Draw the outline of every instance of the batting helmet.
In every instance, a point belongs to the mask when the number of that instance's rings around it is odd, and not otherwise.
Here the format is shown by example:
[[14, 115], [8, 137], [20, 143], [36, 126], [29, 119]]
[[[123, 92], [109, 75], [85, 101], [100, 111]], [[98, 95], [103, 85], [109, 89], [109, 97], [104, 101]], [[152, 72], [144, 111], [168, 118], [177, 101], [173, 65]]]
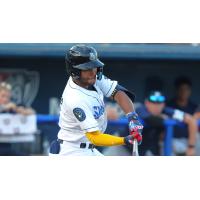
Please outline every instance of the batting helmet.
[[103, 63], [98, 59], [97, 55], [97, 51], [92, 47], [91, 47], [84, 45], [76, 45], [70, 48], [70, 49], [66, 54], [65, 60], [67, 69], [69, 75], [76, 79], [79, 79], [80, 77], [81, 70], [87, 70], [95, 68], [97, 68], [97, 79], [100, 80], [101, 80], [102, 76], [104, 63]]

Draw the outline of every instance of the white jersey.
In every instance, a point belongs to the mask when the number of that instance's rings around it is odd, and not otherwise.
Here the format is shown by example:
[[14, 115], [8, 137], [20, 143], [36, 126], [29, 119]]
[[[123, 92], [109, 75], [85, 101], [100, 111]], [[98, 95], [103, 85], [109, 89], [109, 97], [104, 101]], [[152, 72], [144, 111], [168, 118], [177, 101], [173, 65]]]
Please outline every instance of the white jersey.
[[85, 133], [87, 132], [91, 132], [99, 130], [99, 131], [104, 132], [107, 126], [107, 115], [105, 109], [104, 100], [103, 102], [104, 96], [109, 98], [117, 85], [117, 81], [113, 81], [104, 76], [103, 76], [101, 80], [96, 80], [94, 87], [96, 91], [86, 89], [81, 87], [74, 83], [71, 77], [69, 79], [66, 86], [62, 96], [61, 103], [61, 108], [59, 122], [60, 130], [58, 134], [58, 138], [70, 142], [88, 142]]

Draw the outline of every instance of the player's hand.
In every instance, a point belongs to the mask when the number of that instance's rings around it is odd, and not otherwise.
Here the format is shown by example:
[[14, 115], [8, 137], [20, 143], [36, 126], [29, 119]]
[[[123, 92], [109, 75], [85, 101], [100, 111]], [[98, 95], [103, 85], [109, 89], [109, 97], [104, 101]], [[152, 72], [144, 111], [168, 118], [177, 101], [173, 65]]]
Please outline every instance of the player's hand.
[[188, 147], [186, 151], [186, 156], [195, 156], [195, 152], [196, 154], [195, 149], [196, 148], [192, 148]]
[[138, 116], [136, 112], [131, 112], [133, 113], [130, 113], [127, 115], [129, 123], [128, 126], [129, 124], [129, 131], [131, 136], [133, 136], [133, 141], [135, 138], [138, 142], [138, 144], [141, 144], [142, 140], [142, 134], [143, 126], [140, 122], [138, 118]]
[[134, 132], [134, 133], [125, 137], [124, 138], [124, 143], [127, 145], [132, 145], [134, 140], [136, 139], [138, 143], [139, 146], [142, 142], [142, 135], [138, 132]]
[[17, 104], [15, 104], [11, 102], [5, 105], [5, 110], [10, 111], [10, 110], [15, 111], [17, 106], [15, 105]]

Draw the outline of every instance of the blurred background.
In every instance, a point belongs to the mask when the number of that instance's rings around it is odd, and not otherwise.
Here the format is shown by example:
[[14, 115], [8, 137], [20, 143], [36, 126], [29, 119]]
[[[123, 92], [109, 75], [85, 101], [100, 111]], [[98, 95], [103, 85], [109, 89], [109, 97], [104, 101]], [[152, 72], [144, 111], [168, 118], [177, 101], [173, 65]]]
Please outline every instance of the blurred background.
[[[57, 124], [59, 109], [60, 98], [65, 87], [68, 78], [65, 67], [65, 53], [70, 47], [74, 45], [73, 43], [44, 43], [33, 43], [16, 43], [10, 44], [2, 43], [0, 46], [0, 82], [12, 85], [10, 101], [14, 103], [15, 110], [14, 114], [20, 113], [18, 107], [25, 109], [32, 109], [33, 113], [25, 114], [28, 125], [20, 129], [13, 125], [14, 133], [4, 131], [12, 124], [12, 118], [13, 112], [7, 112], [2, 109], [2, 115], [8, 114], [2, 120], [4, 130], [0, 130], [0, 147], [1, 155], [47, 155], [49, 145], [52, 140], [56, 138], [59, 128]], [[130, 44], [104, 44], [101, 43], [97, 44], [91, 44], [97, 51], [101, 60], [105, 63], [104, 74], [110, 78], [118, 81], [122, 85], [136, 94], [136, 106], [144, 103], [146, 97], [150, 91], [155, 90], [162, 91], [168, 101], [172, 99], [176, 93], [175, 80], [180, 77], [186, 77], [192, 83], [189, 84], [191, 91], [190, 101], [197, 105], [190, 115], [194, 116], [198, 120], [198, 106], [200, 102], [199, 88], [200, 82], [200, 44], [149, 44]], [[120, 118], [123, 117], [120, 110], [113, 104], [108, 101], [108, 113], [111, 113], [108, 127], [108, 131], [112, 132], [116, 135], [123, 135], [127, 133], [127, 128]], [[159, 155], [186, 155], [182, 153], [174, 153], [171, 138], [172, 140], [173, 136], [167, 138], [166, 134], [174, 134], [173, 130], [169, 133], [169, 126], [165, 125], [164, 136], [159, 137]], [[124, 147], [114, 147], [110, 148], [99, 148], [106, 155], [131, 155], [131, 150]], [[196, 155], [198, 155], [198, 134], [197, 132], [196, 146]], [[147, 151], [145, 155], [155, 155], [152, 151]], [[31, 118], [34, 112], [36, 118]], [[180, 127], [186, 130], [188, 127]], [[29, 130], [31, 125], [34, 129]], [[112, 114], [116, 115], [113, 118]], [[27, 110], [22, 112], [28, 112]]]

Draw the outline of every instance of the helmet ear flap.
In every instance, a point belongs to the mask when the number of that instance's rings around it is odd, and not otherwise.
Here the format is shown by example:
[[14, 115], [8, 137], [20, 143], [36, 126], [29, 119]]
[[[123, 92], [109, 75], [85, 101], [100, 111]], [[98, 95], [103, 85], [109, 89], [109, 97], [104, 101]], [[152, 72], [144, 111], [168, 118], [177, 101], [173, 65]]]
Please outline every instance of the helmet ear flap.
[[81, 70], [74, 68], [72, 63], [67, 59], [67, 56], [65, 60], [67, 73], [70, 77], [71, 76], [75, 79], [76, 79], [80, 78], [81, 72]]
[[71, 67], [69, 67], [68, 69], [67, 67], [67, 72], [69, 76], [71, 76], [75, 79], [79, 79], [81, 75], [81, 70]]
[[75, 79], [80, 79], [81, 74], [81, 70], [73, 68], [72, 69], [70, 75]]

